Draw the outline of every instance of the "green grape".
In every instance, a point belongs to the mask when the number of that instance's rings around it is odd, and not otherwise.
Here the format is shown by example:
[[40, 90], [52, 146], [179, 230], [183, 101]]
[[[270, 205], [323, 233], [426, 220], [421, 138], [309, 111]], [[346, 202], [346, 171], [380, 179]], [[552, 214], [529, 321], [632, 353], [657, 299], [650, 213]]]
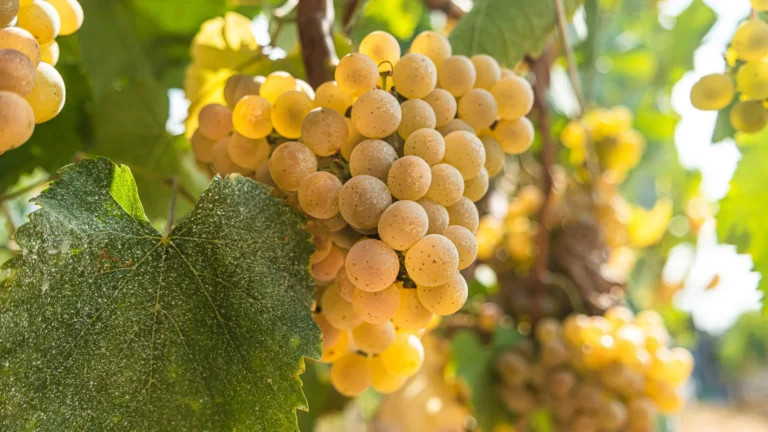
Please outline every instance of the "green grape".
[[380, 356], [370, 359], [371, 372], [372, 376], [372, 387], [378, 392], [382, 394], [389, 394], [399, 389], [406, 382], [406, 377], [396, 376], [388, 372]]
[[46, 63], [40, 63], [36, 69], [35, 84], [31, 92], [25, 96], [35, 115], [35, 120], [37, 124], [43, 123], [50, 120], [58, 115], [64, 106], [66, 95], [66, 91], [64, 82], [61, 76], [54, 67]]
[[349, 251], [346, 258], [345, 268], [350, 281], [360, 290], [370, 292], [376, 292], [384, 290], [394, 283], [400, 270], [400, 265], [397, 253], [380, 240], [366, 239], [355, 244]]
[[430, 234], [421, 239], [406, 253], [405, 266], [410, 278], [419, 285], [432, 287], [441, 285], [449, 281], [458, 268], [459, 264], [459, 256], [457, 248], [447, 237], [437, 234]]
[[382, 213], [392, 204], [392, 198], [386, 184], [374, 177], [367, 175], [360, 175], [352, 178], [343, 185], [339, 195], [339, 209], [344, 218], [352, 227], [363, 230], [372, 230], [376, 228]]
[[427, 234], [429, 220], [425, 210], [417, 202], [406, 200], [402, 200], [392, 204], [383, 213], [378, 224], [378, 233], [382, 241], [395, 250], [407, 250]]
[[270, 176], [280, 189], [287, 191], [298, 191], [302, 179], [308, 175], [317, 171], [317, 159], [310, 149], [303, 144], [298, 142], [285, 142], [275, 149], [269, 161], [269, 168]]
[[433, 129], [435, 126], [435, 115], [433, 110], [429, 104], [422, 100], [418, 99], [412, 99], [401, 103], [402, 120], [398, 128], [399, 135], [404, 139], [406, 139], [417, 130], [425, 128]]
[[24, 98], [15, 93], [7, 91], [0, 91], [0, 155], [11, 149], [19, 147], [31, 138], [35, 127], [35, 119], [33, 110]]
[[748, 62], [741, 66], [737, 73], [736, 78], [737, 87], [744, 97], [751, 100], [762, 100], [768, 98], [768, 62], [762, 61], [756, 61]]
[[372, 176], [383, 181], [387, 179], [390, 169], [397, 159], [397, 154], [393, 147], [386, 142], [379, 140], [373, 139], [362, 141], [355, 147], [350, 156], [349, 163], [350, 172], [352, 176], [358, 176], [365, 175]]
[[228, 137], [233, 128], [232, 112], [229, 108], [223, 105], [214, 103], [204, 106], [199, 113], [199, 130], [206, 138], [216, 141]]
[[451, 133], [458, 131], [465, 131], [475, 135], [477, 134], [476, 130], [464, 120], [456, 118], [449, 122], [446, 126], [437, 128], [438, 132], [445, 137]]
[[449, 216], [446, 208], [442, 205], [429, 199], [421, 199], [416, 202], [424, 209], [428, 216], [429, 224], [427, 234], [442, 234], [449, 224]]
[[321, 84], [316, 91], [314, 101], [315, 107], [322, 107], [332, 109], [342, 115], [346, 115], [347, 110], [351, 107], [354, 101], [353, 97], [341, 90], [335, 81], [331, 81]]
[[449, 134], [445, 137], [446, 150], [443, 162], [454, 166], [461, 174], [464, 179], [471, 179], [478, 175], [485, 163], [486, 157], [484, 146], [480, 140], [476, 135], [463, 131], [457, 131]]
[[21, 52], [13, 49], [0, 49], [0, 91], [9, 91], [17, 94], [23, 97], [29, 94], [34, 87], [36, 75], [36, 68], [30, 59]]
[[54, 6], [47, 2], [42, 0], [34, 0], [32, 4], [26, 7], [20, 8], [17, 18], [17, 26], [29, 31], [35, 38], [39, 44], [43, 44], [51, 42], [59, 35], [61, 28], [61, 20]]
[[515, 76], [510, 78], [505, 78], [499, 81], [492, 87], [491, 92], [498, 104], [498, 113], [501, 118], [505, 120], [513, 120], [518, 119], [528, 114], [532, 110], [534, 99], [534, 94], [531, 86], [528, 81], [520, 77]]
[[467, 283], [461, 273], [457, 271], [446, 283], [433, 287], [418, 285], [417, 292], [420, 303], [428, 310], [432, 313], [443, 316], [455, 313], [463, 306], [467, 299], [468, 293]]
[[489, 135], [481, 135], [479, 138], [483, 144], [486, 154], [485, 168], [489, 177], [493, 177], [503, 170], [505, 159], [505, 153], [501, 146], [496, 139]]
[[426, 328], [429, 324], [433, 317], [432, 313], [422, 305], [418, 297], [417, 289], [409, 288], [400, 288], [400, 304], [394, 316], [392, 317], [392, 321], [399, 330], [410, 331], [417, 331]]
[[40, 45], [31, 33], [24, 29], [16, 27], [0, 28], [0, 49], [14, 49], [23, 53], [31, 60], [36, 69], [41, 60]]
[[[370, 57], [379, 68], [380, 72], [390, 71], [392, 67], [398, 63], [401, 55], [401, 50], [398, 41], [389, 33], [382, 31], [373, 31], [364, 37], [359, 46], [359, 53]], [[387, 61], [391, 65], [386, 65]]]
[[476, 206], [470, 199], [462, 196], [456, 204], [447, 207], [450, 225], [458, 225], [466, 228], [473, 233], [475, 233], [479, 225], [479, 214]]
[[263, 76], [254, 76], [242, 74], [235, 74], [227, 79], [224, 89], [224, 97], [228, 107], [234, 110], [238, 102], [245, 96], [259, 96], [260, 87], [267, 78]]
[[476, 71], [470, 59], [465, 56], [460, 55], [456, 55], [447, 59], [439, 66], [438, 81], [440, 88], [444, 89], [456, 97], [462, 96], [474, 87], [476, 79]]
[[327, 321], [334, 327], [341, 330], [353, 329], [362, 323], [361, 319], [355, 312], [352, 303], [345, 300], [341, 297], [338, 291], [332, 287], [328, 287], [323, 293], [320, 299], [320, 304], [321, 310]]
[[436, 127], [441, 128], [446, 126], [455, 118], [457, 111], [457, 102], [453, 95], [447, 91], [442, 89], [436, 89], [422, 99], [432, 107], [435, 114], [436, 122]]
[[393, 284], [383, 290], [375, 292], [370, 292], [357, 289], [353, 290], [353, 305], [355, 312], [363, 321], [373, 324], [382, 324], [387, 322], [394, 317], [400, 305], [401, 298], [399, 289], [397, 284]]
[[336, 289], [339, 291], [339, 295], [346, 301], [353, 302], [354, 298], [354, 293], [356, 292], [355, 287], [349, 279], [344, 266], [338, 272], [336, 276], [334, 281]]
[[235, 164], [229, 156], [229, 149], [230, 137], [225, 137], [225, 138], [218, 140], [211, 149], [211, 155], [212, 163], [216, 172], [223, 176], [234, 173], [246, 173], [248, 170]]
[[216, 142], [205, 137], [199, 130], [195, 131], [190, 139], [191, 146], [197, 160], [202, 163], [209, 164], [213, 163], [213, 147]]
[[414, 201], [422, 198], [426, 194], [430, 187], [432, 179], [432, 174], [430, 166], [422, 159], [416, 156], [405, 156], [393, 163], [388, 175], [387, 182], [388, 187], [392, 195], [399, 200], [410, 200]]
[[441, 162], [445, 155], [445, 141], [442, 135], [432, 128], [424, 128], [414, 131], [406, 140], [403, 148], [405, 156], [415, 156], [421, 158], [430, 166], [435, 165]]
[[440, 68], [444, 60], [448, 59], [452, 54], [452, 50], [451, 45], [447, 38], [441, 34], [433, 31], [425, 31], [417, 35], [414, 39], [410, 47], [410, 52], [415, 53], [422, 54], [430, 58], [436, 67]]
[[396, 131], [402, 119], [402, 114], [400, 106], [396, 98], [389, 93], [381, 90], [373, 90], [365, 93], [357, 99], [352, 108], [352, 121], [355, 128], [363, 135], [370, 138], [384, 138]]
[[268, 101], [272, 105], [274, 105], [279, 96], [289, 91], [296, 91], [298, 88], [298, 84], [295, 78], [286, 72], [278, 71], [269, 74], [261, 84], [259, 90], [259, 96]]
[[473, 202], [477, 202], [483, 198], [489, 189], [489, 176], [486, 168], [483, 167], [478, 175], [469, 180], [465, 180], [464, 196], [468, 198]]
[[275, 130], [282, 136], [287, 138], [296, 139], [300, 137], [302, 132], [302, 125], [306, 117], [314, 108], [312, 100], [306, 95], [297, 91], [288, 91], [279, 96], [272, 107], [270, 114], [271, 120]]
[[270, 149], [268, 142], [264, 139], [250, 139], [236, 132], [230, 138], [228, 148], [229, 157], [235, 164], [248, 170], [254, 170], [259, 167], [262, 163], [268, 160]]
[[459, 270], [462, 270], [470, 266], [476, 259], [478, 251], [478, 245], [474, 234], [465, 227], [457, 225], [450, 225], [441, 233], [450, 240], [456, 246], [459, 256]]
[[749, 133], [755, 133], [763, 129], [768, 121], [768, 112], [761, 101], [740, 101], [732, 109], [730, 115], [730, 124], [738, 131]]
[[459, 117], [468, 123], [476, 130], [483, 130], [488, 128], [497, 120], [498, 108], [496, 100], [490, 92], [484, 89], [475, 88], [470, 90], [459, 100], [458, 107]]
[[395, 338], [395, 328], [391, 321], [386, 321], [380, 324], [363, 323], [352, 330], [352, 338], [356, 346], [361, 350], [369, 354], [378, 354], [384, 351], [391, 345]]
[[317, 108], [310, 112], [303, 121], [301, 132], [301, 140], [306, 145], [318, 156], [330, 156], [336, 153], [349, 138], [349, 132], [346, 120], [342, 115], [329, 108]]
[[698, 109], [703, 110], [719, 110], [728, 106], [734, 97], [735, 91], [733, 80], [730, 74], [711, 74], [702, 77], [692, 88], [690, 97], [692, 105]]
[[259, 96], [251, 95], [247, 95], [240, 99], [237, 103], [233, 111], [232, 117], [234, 129], [239, 133], [248, 138], [255, 139], [264, 138], [272, 132], [273, 128], [271, 117], [271, 104], [265, 99]]
[[371, 369], [368, 358], [356, 353], [347, 353], [332, 363], [330, 374], [331, 383], [338, 392], [345, 396], [352, 397], [358, 396], [366, 390], [371, 384], [372, 379], [371, 374]]
[[756, 61], [761, 59], [768, 54], [768, 23], [758, 19], [751, 19], [740, 25], [736, 31], [731, 42], [731, 47], [740, 59], [747, 61]]
[[357, 53], [351, 53], [343, 57], [339, 62], [335, 71], [335, 79], [340, 89], [351, 96], [358, 97], [376, 88], [379, 77], [379, 72], [377, 64], [369, 57], [365, 55]]
[[437, 84], [437, 68], [430, 58], [424, 55], [416, 53], [405, 54], [395, 66], [392, 78], [395, 87], [398, 93], [408, 99], [420, 99], [429, 95], [435, 88]]
[[532, 123], [525, 117], [515, 120], [502, 120], [498, 122], [494, 131], [494, 138], [498, 141], [505, 153], [512, 154], [520, 154], [526, 151], [532, 145], [535, 132]]
[[339, 213], [339, 209], [338, 198], [342, 185], [341, 181], [331, 173], [321, 171], [312, 173], [304, 177], [299, 184], [298, 193], [299, 202], [304, 212], [313, 217], [321, 219], [327, 219], [332, 217]]
[[83, 8], [77, 0], [47, 0], [55, 9], [60, 19], [60, 30], [58, 35], [63, 36], [71, 35], [78, 31], [82, 25], [84, 20], [84, 15]]
[[496, 367], [501, 377], [504, 384], [513, 387], [521, 387], [525, 382], [529, 374], [529, 365], [525, 358], [519, 354], [514, 352], [506, 352], [499, 357], [496, 362]]
[[490, 91], [494, 84], [501, 79], [501, 68], [498, 62], [491, 56], [483, 54], [475, 55], [470, 58], [475, 68], [477, 75], [474, 87], [484, 89]]
[[51, 65], [54, 66], [57, 64], [60, 56], [60, 51], [58, 43], [54, 41], [47, 44], [40, 46], [40, 50], [41, 60], [42, 61]]
[[323, 350], [330, 348], [338, 342], [341, 333], [340, 330], [332, 326], [327, 320], [322, 313], [314, 313], [313, 317], [316, 323], [320, 329], [322, 333], [323, 345]]
[[443, 206], [450, 206], [455, 204], [462, 198], [464, 191], [464, 180], [460, 172], [452, 165], [445, 163], [441, 163], [431, 167], [432, 175], [432, 181], [425, 197]]
[[15, 18], [18, 13], [19, 9], [19, 0], [2, 0], [0, 3], [0, 28], [6, 27], [10, 25]]

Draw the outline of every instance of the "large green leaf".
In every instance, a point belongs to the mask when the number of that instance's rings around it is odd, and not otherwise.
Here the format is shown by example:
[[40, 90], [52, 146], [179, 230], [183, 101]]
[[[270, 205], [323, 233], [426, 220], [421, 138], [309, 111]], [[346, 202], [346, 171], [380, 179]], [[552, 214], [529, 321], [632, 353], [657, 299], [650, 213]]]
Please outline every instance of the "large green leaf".
[[15, 236], [24, 253], [5, 265], [11, 276], [0, 286], [0, 430], [14, 431], [137, 431], [280, 431], [297, 429], [295, 409], [306, 405], [298, 374], [303, 369], [303, 356], [320, 356], [320, 333], [310, 314], [315, 285], [307, 269], [312, 248], [309, 234], [301, 228], [302, 218], [262, 186], [246, 178], [215, 179], [190, 216], [164, 237], [147, 222], [130, 170], [99, 158], [63, 168], [60, 179], [38, 197], [39, 209]]
[[188, 0], [180, 1], [134, 0], [132, 2], [135, 9], [155, 22], [164, 29], [172, 33], [185, 34], [194, 33], [205, 20], [213, 16], [222, 15], [227, 9], [226, 0]]
[[[454, 54], [471, 55], [484, 53], [493, 56], [504, 66], [513, 67], [527, 54], [539, 52], [545, 45], [556, 24], [556, 17], [554, 3], [548, 0], [477, 0], [472, 10], [460, 20], [450, 37]], [[567, 11], [572, 13], [582, 0], [564, 0]]]

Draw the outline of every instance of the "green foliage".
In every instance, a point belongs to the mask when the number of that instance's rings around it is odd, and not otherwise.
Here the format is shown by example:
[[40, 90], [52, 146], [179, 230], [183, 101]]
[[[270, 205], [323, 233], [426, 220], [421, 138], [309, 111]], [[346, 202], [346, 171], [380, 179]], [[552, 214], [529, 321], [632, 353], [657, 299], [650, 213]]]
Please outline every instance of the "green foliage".
[[144, 0], [133, 0], [132, 3], [139, 14], [145, 15], [154, 21], [161, 27], [172, 33], [188, 34], [193, 33], [198, 29], [201, 23], [210, 17], [223, 14], [227, 9], [226, 0], [194, 0], [182, 2], [168, 1]]
[[0, 285], [0, 416], [0, 429], [48, 431], [75, 430], [124, 431], [140, 430], [279, 431], [298, 429], [294, 409], [306, 406], [298, 374], [303, 367], [303, 356], [320, 356], [320, 333], [311, 316], [310, 305], [314, 296], [314, 282], [306, 267], [313, 248], [299, 216], [265, 187], [245, 178], [215, 179], [190, 216], [165, 236], [153, 229], [146, 219], [131, 172], [104, 159], [89, 160], [63, 168], [60, 179], [36, 199], [41, 207], [15, 236], [24, 253], [5, 264], [11, 276]]
[[[387, 31], [401, 41], [409, 41], [421, 30], [429, 29], [429, 15], [422, 1], [398, 0], [370, 0], [363, 6], [359, 17], [355, 23], [351, 33], [352, 39], [358, 43], [369, 33], [376, 30]], [[408, 45], [403, 45], [404, 52]]]
[[719, 358], [728, 371], [736, 375], [752, 368], [764, 366], [768, 356], [768, 316], [760, 313], [749, 313], [742, 316], [738, 321], [725, 335], [719, 348]]

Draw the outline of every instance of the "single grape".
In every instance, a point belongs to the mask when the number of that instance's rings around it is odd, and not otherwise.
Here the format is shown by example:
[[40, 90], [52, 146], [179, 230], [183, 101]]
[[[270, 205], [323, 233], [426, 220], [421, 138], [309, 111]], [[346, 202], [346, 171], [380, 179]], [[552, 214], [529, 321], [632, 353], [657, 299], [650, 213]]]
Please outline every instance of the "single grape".
[[496, 139], [489, 135], [481, 135], [479, 138], [483, 144], [486, 154], [485, 168], [489, 177], [493, 177], [503, 170], [505, 158], [505, 153], [501, 146]]
[[60, 18], [60, 30], [58, 35], [63, 36], [71, 35], [78, 31], [82, 25], [84, 20], [84, 15], [83, 8], [77, 0], [47, 0], [55, 9]]
[[264, 139], [250, 139], [236, 132], [230, 138], [228, 147], [229, 157], [236, 165], [252, 171], [259, 167], [262, 163], [268, 160], [270, 149], [268, 142]]
[[274, 189], [273, 194], [280, 194], [282, 193], [272, 178], [269, 169], [269, 159], [260, 164], [256, 169], [252, 177], [256, 181], [268, 186]]
[[348, 226], [347, 222], [346, 222], [341, 214], [337, 212], [337, 214], [330, 218], [324, 219], [314, 219], [317, 223], [331, 233], [339, 231]]
[[323, 314], [329, 323], [336, 328], [342, 330], [346, 330], [354, 328], [361, 324], [362, 321], [355, 312], [352, 303], [345, 300], [341, 297], [337, 290], [332, 287], [328, 287], [323, 293], [319, 303]]
[[470, 59], [465, 56], [460, 55], [456, 55], [447, 59], [439, 66], [438, 81], [440, 88], [444, 89], [456, 97], [462, 96], [474, 87], [476, 79], [476, 71]]
[[421, 239], [406, 253], [405, 264], [409, 277], [419, 285], [429, 286], [433, 287], [446, 283], [458, 269], [459, 263], [459, 256], [457, 248], [447, 237], [436, 234], [430, 234]]
[[414, 39], [410, 47], [410, 52], [415, 53], [422, 54], [430, 58], [436, 67], [439, 69], [444, 60], [448, 59], [452, 54], [452, 50], [451, 45], [447, 38], [441, 34], [433, 31], [425, 31], [417, 35]]
[[[401, 55], [401, 50], [398, 41], [389, 33], [382, 31], [373, 31], [364, 37], [360, 43], [358, 51], [359, 53], [370, 57], [378, 67], [380, 72], [384, 72], [389, 70], [398, 63]], [[386, 62], [390, 63], [388, 66]]]
[[331, 237], [333, 242], [341, 248], [349, 250], [356, 242], [362, 238], [362, 234], [361, 234], [352, 227], [348, 225], [343, 228], [337, 231], [331, 233]]
[[259, 96], [267, 100], [270, 104], [274, 105], [279, 96], [289, 91], [297, 91], [298, 87], [296, 79], [287, 72], [277, 71], [269, 74], [261, 84], [259, 90]]
[[388, 176], [390, 169], [397, 159], [397, 154], [390, 144], [380, 140], [372, 139], [370, 140], [365, 140], [358, 144], [352, 152], [349, 161], [350, 173], [354, 176], [366, 175], [375, 177], [381, 180], [386, 180]]
[[450, 240], [456, 246], [459, 256], [459, 270], [462, 270], [470, 266], [476, 259], [478, 251], [478, 245], [474, 233], [462, 226], [456, 225], [451, 225], [446, 228], [442, 234]]
[[36, 69], [35, 84], [31, 92], [24, 97], [32, 108], [35, 115], [35, 122], [39, 124], [50, 120], [59, 114], [62, 109], [63, 109], [66, 97], [66, 91], [64, 82], [61, 76], [55, 68], [49, 64], [45, 63], [40, 63]]
[[574, 388], [577, 382], [577, 378], [571, 370], [565, 369], [561, 370], [554, 370], [547, 378], [546, 388], [551, 395], [558, 399], [567, 397]]
[[[511, 389], [502, 387], [500, 390], [500, 395], [505, 407], [510, 411], [520, 416], [525, 416], [535, 408], [536, 401], [534, 395], [529, 391], [525, 389]], [[573, 430], [567, 429], [571, 432]]]
[[384, 290], [394, 283], [400, 270], [400, 264], [397, 254], [381, 240], [367, 239], [357, 243], [350, 249], [346, 259], [345, 268], [350, 281], [359, 289], [363, 291], [375, 292]]
[[474, 87], [487, 90], [491, 90], [494, 84], [501, 79], [501, 68], [498, 62], [491, 56], [483, 54], [473, 55], [470, 59], [475, 67], [477, 75]]
[[398, 133], [403, 139], [407, 139], [411, 134], [420, 129], [426, 128], [433, 129], [435, 126], [435, 115], [433, 110], [429, 104], [422, 100], [418, 99], [412, 99], [401, 103], [402, 120], [398, 128]]
[[11, 149], [17, 148], [30, 139], [34, 131], [35, 125], [35, 119], [33, 111], [29, 104], [24, 98], [15, 93], [7, 91], [0, 91], [0, 155]]
[[399, 330], [410, 331], [417, 331], [426, 328], [429, 323], [432, 319], [432, 313], [422, 305], [418, 297], [417, 289], [411, 288], [400, 288], [400, 305], [392, 319], [392, 321]]
[[322, 107], [332, 109], [342, 115], [346, 115], [347, 110], [351, 107], [354, 101], [353, 97], [341, 90], [335, 81], [331, 81], [321, 84], [316, 91], [314, 101], [315, 107]]
[[383, 290], [375, 292], [370, 292], [357, 289], [353, 290], [353, 306], [356, 313], [364, 322], [375, 324], [382, 324], [387, 322], [393, 318], [400, 306], [401, 298], [400, 292], [397, 284], [393, 284]]
[[394, 69], [394, 73], [392, 79], [397, 92], [406, 98], [411, 99], [420, 99], [425, 97], [431, 93], [435, 88], [437, 84], [437, 68], [430, 58], [424, 55], [416, 53], [411, 53], [405, 55], [397, 64]]
[[311, 232], [313, 236], [313, 241], [315, 248], [315, 252], [310, 255], [310, 264], [316, 264], [326, 259], [330, 253], [333, 245], [328, 232], [323, 229], [319, 225], [312, 222], [307, 223], [307, 230]]
[[19, 10], [19, 0], [2, 0], [0, 3], [0, 28], [6, 27], [10, 25], [13, 21], [17, 15]]
[[387, 182], [389, 190], [394, 197], [400, 200], [408, 200], [415, 201], [421, 199], [426, 194], [430, 187], [432, 180], [432, 172], [430, 166], [422, 159], [416, 156], [406, 156], [394, 162], [389, 172]]
[[331, 382], [336, 390], [344, 396], [353, 397], [357, 396], [364, 392], [371, 384], [372, 379], [371, 374], [371, 369], [368, 358], [362, 355], [355, 353], [348, 353], [338, 359], [332, 364], [330, 374]]
[[284, 137], [294, 139], [300, 138], [302, 131], [302, 125], [306, 117], [314, 108], [312, 101], [307, 95], [297, 91], [288, 91], [279, 96], [272, 107], [270, 114], [271, 120], [274, 127], [277, 132]]
[[0, 28], [0, 49], [14, 49], [23, 53], [31, 60], [36, 69], [41, 60], [40, 44], [39, 44], [31, 33], [24, 29], [16, 27]]
[[607, 432], [612, 432], [625, 431], [628, 419], [628, 410], [625, 404], [617, 400], [610, 400], [603, 406], [598, 415], [598, 422], [601, 429]]
[[349, 137], [347, 141], [342, 147], [340, 152], [343, 158], [348, 162], [351, 158], [351, 154], [354, 150], [362, 141], [366, 140], [366, 137], [361, 134], [354, 126], [350, 118], [346, 118], [348, 129]]
[[496, 361], [496, 367], [504, 383], [509, 386], [514, 387], [519, 387], [523, 385], [530, 374], [529, 371], [530, 368], [528, 363], [524, 357], [517, 353], [508, 351], [501, 355]]
[[321, 171], [312, 173], [304, 177], [299, 184], [298, 193], [299, 202], [303, 210], [310, 216], [322, 219], [327, 219], [332, 217], [339, 213], [338, 196], [343, 184], [337, 177], [330, 173]]
[[366, 175], [360, 175], [352, 178], [343, 185], [339, 195], [339, 209], [344, 218], [352, 227], [364, 230], [371, 230], [376, 228], [382, 213], [391, 205], [392, 199], [386, 184], [374, 177]]
[[473, 202], [477, 202], [483, 198], [489, 189], [489, 176], [486, 168], [484, 166], [478, 175], [469, 180], [465, 180], [464, 196], [468, 198]]
[[476, 233], [479, 223], [479, 215], [476, 205], [468, 198], [462, 196], [456, 204], [447, 207], [447, 209], [449, 216], [450, 225], [457, 225], [465, 227], [473, 233]]
[[39, 44], [43, 44], [51, 42], [59, 35], [61, 28], [61, 20], [54, 6], [48, 2], [41, 0], [34, 0], [31, 5], [20, 8], [17, 18], [17, 26], [29, 31], [35, 38]]
[[505, 153], [512, 154], [519, 154], [525, 152], [532, 145], [535, 132], [532, 123], [525, 117], [515, 120], [502, 120], [498, 122], [494, 131], [494, 136], [501, 146]]
[[463, 306], [467, 299], [468, 293], [468, 287], [466, 281], [458, 270], [446, 283], [434, 287], [430, 287], [419, 285], [417, 291], [418, 297], [422, 305], [432, 313], [443, 316], [455, 313]]
[[41, 61], [45, 62], [53, 66], [57, 65], [60, 55], [60, 49], [58, 43], [54, 41], [47, 44], [40, 46]]
[[228, 107], [233, 110], [234, 110], [238, 102], [245, 96], [259, 96], [260, 87], [267, 78], [263, 76], [254, 76], [242, 74], [235, 74], [227, 79], [224, 89], [224, 97]]
[[646, 427], [644, 426], [652, 427], [655, 425], [658, 409], [652, 400], [646, 397], [640, 397], [629, 401], [628, 407], [630, 424], [634, 427]]
[[193, 134], [190, 140], [191, 146], [197, 160], [202, 163], [209, 164], [213, 163], [213, 148], [216, 142], [207, 138], [197, 129]]
[[[719, 110], [728, 106], [734, 97], [735, 91], [733, 80], [730, 74], [711, 74], [702, 77], [692, 88], [690, 98], [693, 106], [701, 110]], [[563, 140], [564, 144], [569, 141]], [[581, 138], [580, 141], [586, 141]]]
[[459, 100], [458, 109], [459, 117], [467, 122], [476, 130], [481, 130], [489, 128], [497, 119], [498, 109], [496, 100], [490, 92], [484, 89], [475, 88], [470, 90]]
[[272, 132], [273, 128], [271, 117], [271, 104], [265, 99], [259, 96], [251, 95], [246, 95], [237, 102], [232, 114], [233, 126], [236, 131], [246, 137], [253, 139], [264, 138]]
[[430, 166], [435, 165], [441, 162], [445, 155], [445, 141], [442, 135], [432, 128], [425, 128], [414, 131], [406, 140], [404, 146], [404, 154], [407, 156], [415, 156], [421, 158]]
[[318, 108], [311, 111], [306, 117], [303, 122], [301, 132], [301, 140], [306, 145], [318, 156], [330, 156], [336, 153], [349, 138], [349, 133], [348, 126], [344, 117], [332, 109], [328, 108]]
[[533, 106], [534, 98], [533, 90], [529, 82], [523, 78], [515, 76], [510, 78], [505, 78], [499, 81], [492, 87], [491, 92], [498, 104], [498, 113], [501, 118], [507, 120], [514, 120], [522, 117], [528, 114], [531, 110]]
[[216, 141], [211, 150], [211, 155], [212, 163], [216, 172], [223, 176], [234, 173], [239, 173], [243, 174], [248, 172], [248, 170], [237, 165], [229, 156], [229, 151], [230, 137], [226, 137]]
[[750, 19], [738, 27], [731, 41], [731, 47], [740, 59], [747, 61], [756, 61], [762, 59], [768, 52], [768, 23], [758, 19]]
[[395, 328], [391, 321], [386, 321], [380, 324], [363, 323], [352, 330], [352, 338], [357, 347], [361, 350], [369, 354], [378, 354], [384, 351], [391, 345], [395, 338]]
[[335, 79], [340, 89], [351, 96], [358, 97], [376, 88], [379, 76], [379, 72], [377, 64], [369, 57], [365, 55], [357, 53], [354, 53], [345, 55], [339, 62], [335, 71]]
[[346, 301], [353, 302], [355, 290], [355, 287], [349, 279], [347, 275], [344, 266], [338, 272], [335, 278], [334, 283], [337, 290], [339, 291], [339, 295]]
[[461, 174], [464, 180], [471, 179], [478, 175], [485, 163], [486, 157], [484, 146], [477, 136], [468, 132], [462, 131], [457, 131], [449, 134], [445, 137], [446, 151], [443, 162], [454, 166]]
[[272, 179], [280, 188], [286, 191], [296, 191], [299, 189], [301, 180], [308, 175], [317, 171], [317, 159], [310, 149], [303, 144], [298, 142], [285, 142], [275, 149], [269, 161], [269, 171]]
[[749, 133], [755, 133], [763, 129], [768, 121], [768, 112], [761, 101], [740, 101], [732, 109], [730, 115], [730, 121], [732, 126], [738, 131]]
[[382, 241], [395, 250], [407, 250], [427, 234], [429, 224], [429, 220], [425, 210], [417, 202], [406, 200], [401, 200], [388, 207], [383, 213], [378, 224], [378, 232]]
[[323, 350], [330, 348], [338, 342], [341, 333], [340, 330], [332, 326], [327, 320], [322, 313], [314, 313], [313, 317], [316, 323], [320, 329], [322, 333], [323, 345]]
[[459, 131], [465, 131], [475, 135], [478, 135], [475, 129], [465, 121], [459, 118], [455, 118], [449, 122], [446, 126], [437, 128], [438, 132], [442, 134], [444, 137], [454, 132]]
[[464, 181], [460, 172], [452, 165], [445, 163], [441, 163], [431, 167], [432, 175], [432, 180], [430, 187], [425, 196], [426, 198], [444, 206], [448, 206], [456, 204], [462, 197], [464, 192]]
[[399, 389], [406, 382], [406, 377], [398, 376], [392, 374], [386, 369], [380, 355], [370, 359], [371, 372], [372, 376], [372, 387], [378, 392], [384, 394], [389, 394]]
[[0, 49], [0, 91], [8, 91], [13, 92], [23, 97], [29, 94], [34, 87], [36, 75], [35, 66], [29, 58], [21, 52], [13, 49]]
[[743, 97], [752, 100], [762, 100], [768, 98], [768, 63], [762, 61], [754, 61], [743, 64], [738, 71], [736, 77], [737, 89], [741, 92]]
[[348, 353], [350, 349], [350, 343], [347, 331], [341, 331], [337, 341], [329, 347], [323, 347], [321, 362], [326, 363], [333, 363], [344, 355]]
[[436, 122], [436, 127], [441, 128], [447, 126], [455, 117], [458, 109], [456, 100], [452, 94], [445, 90], [441, 89], [436, 89], [422, 99], [432, 107], [435, 114]]
[[357, 99], [352, 108], [352, 121], [356, 129], [363, 135], [370, 138], [383, 138], [395, 132], [400, 124], [402, 118], [402, 114], [400, 106], [396, 98], [389, 93], [381, 90], [373, 90], [365, 93]]
[[232, 112], [229, 108], [223, 105], [214, 103], [204, 106], [199, 113], [199, 132], [209, 139], [217, 141], [228, 136], [233, 129]]
[[449, 224], [449, 216], [446, 208], [440, 204], [429, 199], [421, 199], [416, 202], [426, 211], [429, 221], [429, 225], [427, 234], [442, 234]]

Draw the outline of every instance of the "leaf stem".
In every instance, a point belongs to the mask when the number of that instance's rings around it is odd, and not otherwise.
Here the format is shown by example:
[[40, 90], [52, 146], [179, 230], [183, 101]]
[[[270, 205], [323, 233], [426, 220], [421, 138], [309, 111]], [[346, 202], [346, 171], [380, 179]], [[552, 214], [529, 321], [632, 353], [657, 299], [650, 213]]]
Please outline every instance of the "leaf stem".
[[177, 177], [165, 177], [140, 167], [124, 163], [121, 164], [128, 166], [131, 171], [162, 183], [166, 186], [172, 188], [175, 180], [176, 182], [177, 193], [179, 194], [187, 200], [194, 206], [197, 201], [193, 194], [188, 191], [185, 186], [177, 181]]
[[170, 234], [174, 224], [176, 204], [176, 199], [179, 190], [179, 186], [178, 177], [174, 176], [171, 181], [171, 194], [169, 204], [168, 214], [165, 228], [163, 232], [163, 237], [168, 237]]

